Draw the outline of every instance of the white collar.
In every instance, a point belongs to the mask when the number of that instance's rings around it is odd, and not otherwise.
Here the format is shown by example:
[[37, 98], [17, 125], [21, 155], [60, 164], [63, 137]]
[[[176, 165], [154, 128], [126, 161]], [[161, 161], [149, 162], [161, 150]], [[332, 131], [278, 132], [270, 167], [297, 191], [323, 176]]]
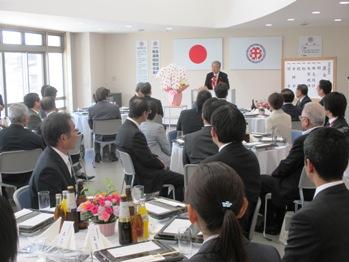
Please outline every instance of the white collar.
[[303, 97], [299, 98], [299, 102], [303, 102], [302, 101], [305, 97], [306, 96], [301, 96]]
[[204, 124], [204, 127], [211, 127], [211, 125], [209, 124]]
[[211, 240], [215, 239], [219, 237], [219, 234], [214, 234], [216, 235], [212, 235], [208, 237], [208, 238], [204, 240], [203, 244]]
[[30, 109], [37, 114], [39, 114], [39, 112], [32, 108]]
[[293, 106], [293, 103], [291, 102], [284, 102], [284, 105], [288, 104], [292, 104]]
[[128, 120], [134, 123], [137, 127], [138, 129], [139, 127], [138, 121], [137, 123], [134, 119], [133, 119], [129, 117], [127, 117], [127, 121]]
[[223, 144], [221, 147], [220, 145], [219, 152], [225, 147], [232, 143], [233, 142], [228, 142], [230, 143]]
[[62, 158], [62, 159], [67, 166], [68, 169], [70, 174], [71, 174], [71, 164], [69, 160], [69, 156], [62, 152], [58, 149], [54, 147], [51, 148]]
[[322, 191], [328, 188], [339, 185], [344, 183], [343, 180], [339, 180], [341, 181], [337, 181], [326, 183], [316, 188], [316, 190], [313, 198], [314, 198]]
[[332, 125], [334, 121], [335, 122], [338, 118], [339, 117], [336, 117], [329, 119], [329, 124]]
[[55, 113], [55, 111], [51, 111], [47, 113], [46, 116], [48, 116], [52, 114], [53, 113]]
[[311, 128], [302, 132], [302, 135], [308, 134], [314, 130], [320, 127], [321, 126], [318, 126]]

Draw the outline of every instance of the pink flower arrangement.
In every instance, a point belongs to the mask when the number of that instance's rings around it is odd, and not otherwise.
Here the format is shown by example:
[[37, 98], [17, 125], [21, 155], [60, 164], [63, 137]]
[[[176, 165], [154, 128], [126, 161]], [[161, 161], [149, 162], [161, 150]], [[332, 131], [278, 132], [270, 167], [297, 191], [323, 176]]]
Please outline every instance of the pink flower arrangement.
[[119, 213], [119, 206], [121, 198], [119, 194], [115, 193], [105, 194], [107, 193], [99, 193], [101, 194], [96, 194], [93, 198], [86, 201], [80, 204], [78, 208], [78, 212], [80, 212], [82, 216], [85, 220], [90, 219], [96, 223], [103, 224], [115, 222], [118, 217]]

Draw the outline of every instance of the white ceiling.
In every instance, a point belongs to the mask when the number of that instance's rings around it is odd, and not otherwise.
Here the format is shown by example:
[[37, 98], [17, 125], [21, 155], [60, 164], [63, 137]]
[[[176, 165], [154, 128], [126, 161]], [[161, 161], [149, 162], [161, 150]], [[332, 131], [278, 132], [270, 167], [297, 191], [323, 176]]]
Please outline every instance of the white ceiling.
[[[312, 26], [325, 25], [349, 25], [349, 5], [339, 5], [339, 0], [226, 0], [126, 0], [62, 0], [58, 1], [38, 0], [0, 0], [0, 23], [5, 24], [74, 32], [90, 32], [113, 33], [134, 32], [142, 30], [149, 31], [164, 31], [169, 27], [177, 31], [188, 30], [198, 28], [227, 28], [232, 27], [249, 28], [263, 27], [269, 22], [275, 27], [299, 26], [302, 22]], [[333, 18], [341, 18], [343, 22], [334, 22]], [[314, 10], [322, 12], [317, 15], [310, 14]], [[286, 21], [289, 18], [295, 18], [293, 22]]]

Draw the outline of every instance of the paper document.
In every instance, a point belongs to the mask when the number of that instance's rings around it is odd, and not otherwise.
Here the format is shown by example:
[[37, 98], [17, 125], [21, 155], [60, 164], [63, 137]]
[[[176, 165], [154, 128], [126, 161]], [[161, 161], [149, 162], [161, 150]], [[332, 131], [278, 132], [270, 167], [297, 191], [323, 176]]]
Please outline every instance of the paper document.
[[[171, 224], [162, 232], [172, 234], [178, 234], [178, 231], [181, 227], [181, 229], [186, 229], [190, 227], [191, 226], [191, 222], [187, 219], [174, 219]], [[183, 233], [182, 231], [181, 233]]]
[[15, 213], [15, 218], [17, 219], [28, 214], [32, 213], [34, 211], [27, 209], [23, 209]]
[[146, 252], [148, 252], [156, 250], [160, 250], [161, 248], [153, 242], [149, 241], [151, 242], [146, 242], [128, 246], [116, 248], [108, 250], [109, 253], [115, 258], [127, 256], [141, 253]]
[[162, 214], [170, 211], [171, 210], [149, 203], [145, 203], [146, 208], [148, 212], [155, 214]]
[[24, 221], [18, 224], [20, 225], [17, 226], [22, 227], [34, 227], [47, 220], [53, 217], [53, 214], [42, 213], [34, 217]]
[[156, 201], [169, 205], [175, 207], [186, 207], [186, 205], [184, 203], [178, 202], [173, 201], [161, 198], [155, 198]]

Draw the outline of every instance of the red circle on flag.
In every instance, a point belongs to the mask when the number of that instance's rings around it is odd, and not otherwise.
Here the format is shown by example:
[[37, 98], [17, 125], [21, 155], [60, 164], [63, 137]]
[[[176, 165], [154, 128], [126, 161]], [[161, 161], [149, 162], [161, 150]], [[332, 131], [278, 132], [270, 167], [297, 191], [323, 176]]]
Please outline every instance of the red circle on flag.
[[207, 51], [205, 47], [199, 44], [192, 46], [189, 51], [189, 56], [190, 60], [194, 63], [199, 64], [205, 61], [207, 57]]

